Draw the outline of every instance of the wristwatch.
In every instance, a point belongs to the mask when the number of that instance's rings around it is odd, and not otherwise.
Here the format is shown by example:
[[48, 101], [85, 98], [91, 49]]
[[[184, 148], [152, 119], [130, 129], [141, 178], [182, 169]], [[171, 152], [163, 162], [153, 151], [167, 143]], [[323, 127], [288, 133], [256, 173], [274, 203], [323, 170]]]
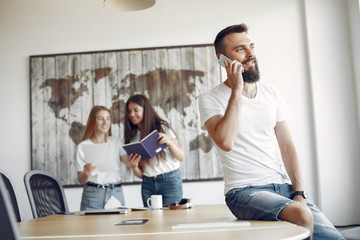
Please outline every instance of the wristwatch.
[[306, 191], [295, 191], [292, 196], [292, 198], [293, 198], [298, 195], [302, 196], [305, 200], [307, 198], [307, 194]]

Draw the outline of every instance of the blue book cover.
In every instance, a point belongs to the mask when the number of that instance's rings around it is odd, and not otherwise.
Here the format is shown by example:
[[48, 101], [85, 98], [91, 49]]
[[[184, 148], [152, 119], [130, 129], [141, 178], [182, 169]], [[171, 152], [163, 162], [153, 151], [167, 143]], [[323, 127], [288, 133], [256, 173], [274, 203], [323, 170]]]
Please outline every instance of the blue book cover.
[[139, 142], [130, 143], [123, 145], [123, 147], [129, 156], [129, 154], [137, 154], [141, 155], [141, 160], [151, 158], [155, 156], [168, 146], [165, 144], [159, 144], [158, 141], [157, 136], [158, 138], [159, 134], [157, 130], [155, 130], [152, 132], [144, 138]]

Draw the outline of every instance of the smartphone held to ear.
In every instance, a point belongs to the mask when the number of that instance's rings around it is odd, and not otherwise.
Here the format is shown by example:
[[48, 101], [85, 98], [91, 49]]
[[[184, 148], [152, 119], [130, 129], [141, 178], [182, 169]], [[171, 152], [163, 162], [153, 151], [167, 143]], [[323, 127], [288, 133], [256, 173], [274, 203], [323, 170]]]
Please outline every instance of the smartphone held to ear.
[[223, 54], [221, 54], [219, 58], [219, 62], [221, 66], [225, 68], [224, 60], [225, 62], [225, 60], [229, 62], [230, 64], [232, 61], [232, 60]]

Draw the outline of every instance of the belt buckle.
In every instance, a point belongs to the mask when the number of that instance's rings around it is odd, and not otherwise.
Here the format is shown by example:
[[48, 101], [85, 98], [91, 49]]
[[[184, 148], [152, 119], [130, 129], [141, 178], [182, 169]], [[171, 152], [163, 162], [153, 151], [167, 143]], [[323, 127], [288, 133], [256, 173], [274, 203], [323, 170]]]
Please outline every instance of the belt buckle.
[[101, 189], [105, 189], [104, 190], [108, 187], [104, 184], [100, 186], [103, 188]]

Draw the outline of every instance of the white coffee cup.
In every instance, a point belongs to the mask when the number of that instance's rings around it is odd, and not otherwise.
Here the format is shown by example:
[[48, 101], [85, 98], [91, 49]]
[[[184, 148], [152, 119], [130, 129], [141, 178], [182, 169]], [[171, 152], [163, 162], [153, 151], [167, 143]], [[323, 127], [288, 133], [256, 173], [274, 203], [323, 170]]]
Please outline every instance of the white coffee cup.
[[147, 206], [152, 209], [155, 210], [162, 209], [163, 205], [162, 207], [162, 195], [151, 195], [151, 197], [147, 199]]

